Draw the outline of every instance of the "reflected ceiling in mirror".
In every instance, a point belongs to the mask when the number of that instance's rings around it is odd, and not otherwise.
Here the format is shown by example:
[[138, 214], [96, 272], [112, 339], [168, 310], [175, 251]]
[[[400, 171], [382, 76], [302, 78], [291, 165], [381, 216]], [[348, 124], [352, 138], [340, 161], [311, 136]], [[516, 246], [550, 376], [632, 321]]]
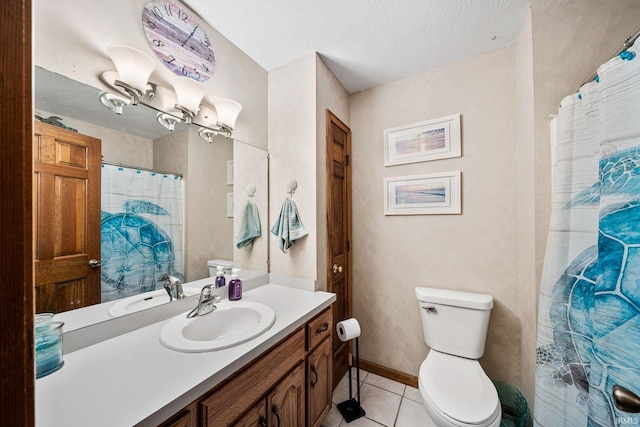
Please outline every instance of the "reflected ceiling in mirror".
[[[117, 129], [123, 132], [149, 139], [157, 139], [169, 135], [171, 131], [158, 124], [156, 119], [157, 111], [143, 106], [128, 106], [122, 115], [115, 114], [101, 104], [98, 97], [99, 91], [91, 86], [79, 83], [64, 76], [51, 72], [40, 67], [35, 67], [35, 109], [73, 118], [110, 129]], [[176, 131], [187, 128], [186, 124], [181, 122], [176, 125]]]

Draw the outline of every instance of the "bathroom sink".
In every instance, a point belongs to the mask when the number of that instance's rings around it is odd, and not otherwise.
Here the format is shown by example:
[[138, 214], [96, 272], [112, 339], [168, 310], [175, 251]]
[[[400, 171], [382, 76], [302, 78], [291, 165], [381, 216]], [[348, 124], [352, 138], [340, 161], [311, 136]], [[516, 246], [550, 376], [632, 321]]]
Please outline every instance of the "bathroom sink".
[[264, 304], [247, 301], [224, 301], [216, 304], [217, 309], [209, 314], [187, 319], [186, 313], [175, 317], [165, 324], [160, 333], [160, 341], [167, 348], [182, 352], [205, 352], [225, 349], [248, 341], [266, 332], [275, 322], [276, 315], [272, 308]]
[[[170, 299], [167, 292], [163, 289], [153, 291], [144, 293], [121, 299], [109, 308], [108, 313], [111, 317], [117, 317], [136, 312], [142, 310], [168, 303]], [[187, 297], [201, 293], [200, 292], [200, 288], [195, 288], [183, 287], [183, 292]]]

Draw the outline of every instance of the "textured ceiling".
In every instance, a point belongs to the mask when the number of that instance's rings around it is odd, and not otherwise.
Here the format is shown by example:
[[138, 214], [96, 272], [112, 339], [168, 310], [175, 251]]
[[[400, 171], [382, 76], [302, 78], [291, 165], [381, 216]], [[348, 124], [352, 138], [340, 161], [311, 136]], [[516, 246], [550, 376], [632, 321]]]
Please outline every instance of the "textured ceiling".
[[185, 0], [184, 2], [222, 34], [268, 71], [317, 51], [350, 94], [355, 92], [458, 60], [473, 56], [514, 43], [531, 0], [326, 0], [322, 1], [296, 0]]

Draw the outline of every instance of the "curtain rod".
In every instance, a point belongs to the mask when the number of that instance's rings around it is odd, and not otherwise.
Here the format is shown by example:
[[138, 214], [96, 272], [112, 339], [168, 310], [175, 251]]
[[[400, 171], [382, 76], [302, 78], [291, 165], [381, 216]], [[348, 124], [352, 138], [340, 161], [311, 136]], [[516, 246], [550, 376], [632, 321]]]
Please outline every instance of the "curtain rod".
[[[615, 54], [610, 57], [613, 58], [619, 55], [623, 52], [629, 49], [640, 36], [640, 30], [635, 33], [635, 34], [631, 36], [624, 40], [623, 47], [618, 50]], [[597, 77], [597, 73], [594, 73], [591, 77], [591, 78], [584, 82], [583, 85], [587, 83], [592, 82]]]
[[123, 167], [131, 169], [144, 171], [156, 173], [158, 174], [180, 176], [178, 177], [183, 178], [183, 174], [178, 173], [161, 171], [148, 168], [141, 167], [112, 162], [106, 161], [101, 161], [102, 164], [110, 165], [112, 166]]

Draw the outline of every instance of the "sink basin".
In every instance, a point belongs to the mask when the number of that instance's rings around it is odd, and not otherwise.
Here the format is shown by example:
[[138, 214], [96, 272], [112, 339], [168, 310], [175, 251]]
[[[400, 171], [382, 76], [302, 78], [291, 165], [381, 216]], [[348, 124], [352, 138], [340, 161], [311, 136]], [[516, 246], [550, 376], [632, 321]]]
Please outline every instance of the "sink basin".
[[193, 318], [187, 318], [185, 313], [175, 317], [165, 324], [160, 333], [160, 341], [166, 347], [173, 350], [184, 352], [204, 352], [225, 349], [248, 341], [266, 332], [275, 322], [276, 315], [272, 308], [264, 304], [247, 301], [224, 301], [216, 304], [217, 309], [209, 314]]
[[[108, 313], [111, 317], [117, 317], [164, 304], [170, 301], [168, 293], [163, 289], [153, 291], [144, 293], [121, 299], [109, 308]], [[195, 288], [183, 287], [183, 292], [187, 297], [201, 293], [200, 292], [200, 288]]]

